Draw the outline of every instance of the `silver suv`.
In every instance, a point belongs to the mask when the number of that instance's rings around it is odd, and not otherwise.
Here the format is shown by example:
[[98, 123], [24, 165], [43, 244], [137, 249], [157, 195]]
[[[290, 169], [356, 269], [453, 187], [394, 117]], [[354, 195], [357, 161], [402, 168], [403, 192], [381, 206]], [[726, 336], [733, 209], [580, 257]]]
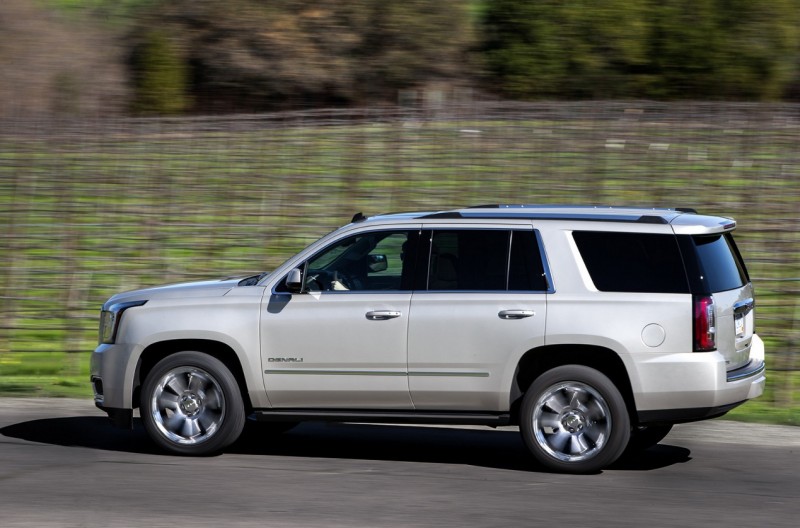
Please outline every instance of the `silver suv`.
[[544, 468], [568, 472], [594, 472], [614, 462], [624, 452], [656, 445], [676, 423], [715, 417], [764, 392], [764, 344], [754, 332], [754, 291], [731, 233], [737, 225], [733, 219], [700, 215], [691, 210], [490, 205], [457, 210], [354, 217], [352, 222], [315, 242], [272, 272], [252, 277], [165, 286], [113, 295], [102, 307], [99, 345], [92, 356], [91, 377], [96, 402], [118, 425], [130, 427], [136, 406], [148, 434], [159, 446], [173, 453], [197, 455], [220, 451], [238, 438], [247, 418], [272, 422], [271, 430], [286, 429], [303, 420], [502, 425], [517, 424], [526, 445]]

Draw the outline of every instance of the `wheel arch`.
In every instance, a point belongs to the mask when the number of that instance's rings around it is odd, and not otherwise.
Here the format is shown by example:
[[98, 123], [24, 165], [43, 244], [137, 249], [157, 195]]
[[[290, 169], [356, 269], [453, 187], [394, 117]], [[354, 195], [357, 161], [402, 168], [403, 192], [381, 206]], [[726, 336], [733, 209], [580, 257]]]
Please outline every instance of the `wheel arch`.
[[134, 407], [138, 406], [142, 386], [148, 374], [159, 361], [175, 353], [186, 351], [194, 351], [204, 353], [222, 362], [235, 378], [245, 406], [245, 411], [248, 415], [252, 410], [252, 405], [248, 393], [247, 386], [241, 362], [235, 351], [228, 345], [219, 341], [196, 339], [179, 339], [154, 343], [148, 346], [140, 355], [135, 372], [132, 399]]
[[511, 420], [515, 423], [519, 423], [519, 414], [524, 394], [538, 376], [553, 368], [570, 364], [581, 365], [595, 369], [607, 376], [616, 386], [620, 392], [625, 402], [630, 418], [635, 421], [636, 413], [636, 407], [629, 375], [624, 363], [618, 354], [609, 348], [599, 346], [585, 345], [560, 344], [540, 347], [529, 351], [523, 355], [518, 364], [513, 379], [510, 397]]

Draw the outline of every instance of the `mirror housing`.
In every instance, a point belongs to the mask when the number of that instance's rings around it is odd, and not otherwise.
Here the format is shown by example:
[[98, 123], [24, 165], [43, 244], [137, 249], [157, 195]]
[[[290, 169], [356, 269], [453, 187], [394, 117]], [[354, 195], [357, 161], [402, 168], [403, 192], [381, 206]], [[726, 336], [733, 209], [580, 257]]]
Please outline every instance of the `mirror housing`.
[[383, 254], [371, 254], [367, 256], [368, 260], [368, 267], [371, 272], [380, 272], [388, 270], [388, 263], [387, 256]]
[[302, 272], [300, 268], [295, 268], [290, 271], [286, 278], [285, 283], [288, 290], [292, 293], [301, 293], [303, 288], [302, 277]]

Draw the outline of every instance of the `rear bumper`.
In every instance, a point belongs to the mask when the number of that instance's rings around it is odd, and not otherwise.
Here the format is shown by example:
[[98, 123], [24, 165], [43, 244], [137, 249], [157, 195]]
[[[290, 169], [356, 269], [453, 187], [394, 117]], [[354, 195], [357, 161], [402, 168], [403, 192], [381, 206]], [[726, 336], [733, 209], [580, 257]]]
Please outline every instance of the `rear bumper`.
[[746, 365], [738, 369], [726, 373], [726, 379], [729, 383], [754, 377], [765, 372], [765, 362], [762, 358], [761, 360], [752, 360]]
[[672, 409], [648, 411], [641, 411], [637, 413], [639, 424], [670, 423], [675, 424], [704, 420], [719, 417], [745, 402], [739, 402], [723, 406], [704, 408]]
[[[700, 352], [660, 355], [637, 363], [635, 367], [639, 382], [634, 384], [634, 395], [639, 423], [667, 422], [675, 423], [699, 420], [719, 416], [739, 405], [762, 394], [766, 384], [763, 341], [754, 334], [749, 363], [743, 367], [727, 372], [724, 358], [716, 352]], [[648, 389], [637, 393], [636, 386]]]

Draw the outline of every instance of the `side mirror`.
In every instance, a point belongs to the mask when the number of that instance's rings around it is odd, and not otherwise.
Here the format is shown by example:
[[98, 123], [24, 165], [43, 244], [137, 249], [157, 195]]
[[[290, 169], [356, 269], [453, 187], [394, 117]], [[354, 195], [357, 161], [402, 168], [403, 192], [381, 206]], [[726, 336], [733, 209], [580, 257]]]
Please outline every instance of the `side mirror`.
[[303, 285], [302, 282], [302, 274], [301, 269], [295, 268], [290, 271], [286, 278], [285, 283], [288, 290], [292, 293], [301, 293]]
[[368, 267], [371, 272], [380, 272], [384, 271], [388, 269], [388, 265], [387, 256], [383, 254], [369, 254], [368, 257]]

